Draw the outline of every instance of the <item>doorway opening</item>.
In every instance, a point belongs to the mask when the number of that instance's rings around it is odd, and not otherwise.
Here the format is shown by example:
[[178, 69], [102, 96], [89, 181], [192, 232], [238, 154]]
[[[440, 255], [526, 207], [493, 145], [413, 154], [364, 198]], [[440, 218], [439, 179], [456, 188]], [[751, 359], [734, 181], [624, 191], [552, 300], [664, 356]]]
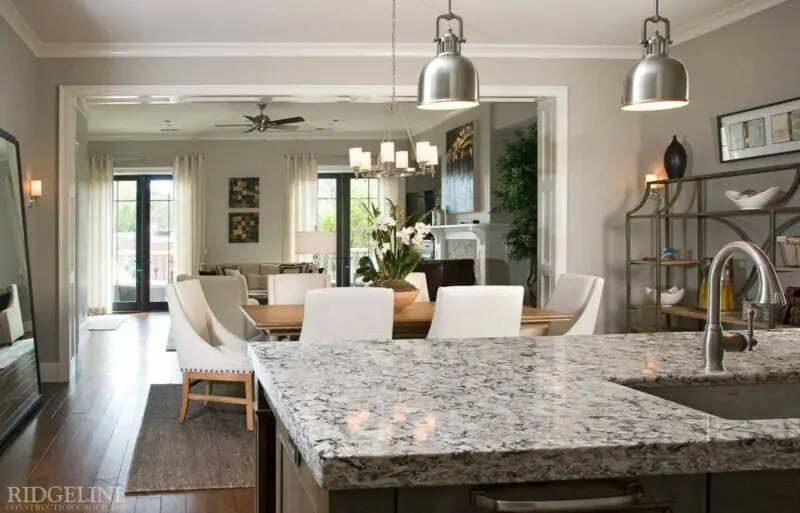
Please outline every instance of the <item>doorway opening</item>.
[[175, 213], [172, 175], [164, 173], [134, 175], [115, 172], [113, 187], [112, 268], [113, 306], [114, 312], [136, 312], [167, 311], [166, 286], [174, 281], [175, 231]]
[[368, 238], [361, 229], [366, 223], [366, 206], [380, 207], [383, 201], [380, 189], [380, 181], [376, 178], [356, 178], [351, 172], [323, 173], [318, 174], [317, 230], [337, 233], [337, 254], [327, 256], [323, 261], [325, 272], [331, 275], [332, 283], [336, 286], [349, 286], [355, 283], [355, 274], [360, 259], [372, 253], [367, 244]]

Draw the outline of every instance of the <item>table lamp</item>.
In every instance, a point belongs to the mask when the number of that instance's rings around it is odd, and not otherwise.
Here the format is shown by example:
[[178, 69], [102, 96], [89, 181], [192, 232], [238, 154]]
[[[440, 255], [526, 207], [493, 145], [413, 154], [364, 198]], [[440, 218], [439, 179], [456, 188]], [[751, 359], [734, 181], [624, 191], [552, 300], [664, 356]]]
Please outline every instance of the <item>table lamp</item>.
[[313, 254], [313, 267], [319, 272], [323, 272], [324, 269], [319, 267], [319, 255], [324, 254], [336, 254], [337, 250], [337, 238], [335, 232], [312, 231], [297, 231], [295, 237], [295, 250], [296, 254]]

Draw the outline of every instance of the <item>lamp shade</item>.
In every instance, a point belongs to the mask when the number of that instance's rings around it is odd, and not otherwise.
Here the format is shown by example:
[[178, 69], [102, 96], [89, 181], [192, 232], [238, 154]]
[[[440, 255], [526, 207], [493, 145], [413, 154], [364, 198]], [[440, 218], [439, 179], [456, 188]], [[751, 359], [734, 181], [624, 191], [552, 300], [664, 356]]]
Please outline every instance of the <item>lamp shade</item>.
[[295, 250], [296, 254], [303, 254], [307, 255], [318, 254], [335, 254], [337, 251], [337, 238], [335, 232], [312, 231], [300, 231], [295, 233]]
[[42, 180], [30, 180], [30, 197], [42, 197]]
[[688, 73], [684, 64], [678, 59], [665, 54], [656, 53], [648, 55], [636, 63], [627, 76], [623, 92], [623, 102], [622, 109], [628, 111], [649, 111], [664, 110], [682, 107], [689, 103], [689, 82]]
[[477, 71], [472, 62], [461, 54], [459, 49], [460, 39], [454, 34], [448, 30], [439, 42], [437, 56], [424, 67], [421, 72], [418, 85], [418, 108], [426, 110], [451, 110], [475, 107], [479, 104], [479, 80]]

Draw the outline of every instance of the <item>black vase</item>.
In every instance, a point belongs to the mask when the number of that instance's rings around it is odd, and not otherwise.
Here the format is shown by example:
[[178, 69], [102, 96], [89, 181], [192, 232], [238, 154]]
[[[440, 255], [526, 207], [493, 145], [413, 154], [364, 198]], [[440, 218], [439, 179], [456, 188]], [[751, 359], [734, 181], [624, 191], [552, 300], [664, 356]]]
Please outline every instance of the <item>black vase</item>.
[[677, 136], [673, 136], [673, 140], [668, 146], [664, 155], [663, 161], [666, 172], [669, 179], [678, 179], [683, 177], [685, 173], [687, 165], [687, 154], [683, 145], [677, 140]]

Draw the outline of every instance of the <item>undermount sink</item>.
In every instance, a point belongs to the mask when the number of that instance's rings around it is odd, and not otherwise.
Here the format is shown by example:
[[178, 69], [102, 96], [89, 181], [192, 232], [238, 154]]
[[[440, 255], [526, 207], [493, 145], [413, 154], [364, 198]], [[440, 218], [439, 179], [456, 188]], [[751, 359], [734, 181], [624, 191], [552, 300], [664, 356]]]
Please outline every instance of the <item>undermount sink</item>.
[[800, 382], [785, 383], [697, 385], [653, 387], [644, 387], [630, 386], [630, 388], [683, 405], [693, 409], [723, 418], [737, 420], [751, 420], [800, 418]]

